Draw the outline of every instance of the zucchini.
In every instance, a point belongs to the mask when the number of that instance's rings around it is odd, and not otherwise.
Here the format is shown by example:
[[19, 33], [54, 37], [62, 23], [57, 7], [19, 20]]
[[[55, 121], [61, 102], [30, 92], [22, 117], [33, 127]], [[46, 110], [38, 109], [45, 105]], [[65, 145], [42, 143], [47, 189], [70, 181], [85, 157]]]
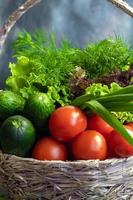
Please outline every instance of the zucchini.
[[3, 123], [0, 130], [0, 142], [2, 150], [6, 153], [11, 154], [18, 156], [24, 157], [29, 153], [32, 148], [34, 144], [36, 139], [36, 135], [34, 127], [30, 120], [24, 117], [19, 115], [14, 115], [16, 116], [12, 116], [6, 119]]

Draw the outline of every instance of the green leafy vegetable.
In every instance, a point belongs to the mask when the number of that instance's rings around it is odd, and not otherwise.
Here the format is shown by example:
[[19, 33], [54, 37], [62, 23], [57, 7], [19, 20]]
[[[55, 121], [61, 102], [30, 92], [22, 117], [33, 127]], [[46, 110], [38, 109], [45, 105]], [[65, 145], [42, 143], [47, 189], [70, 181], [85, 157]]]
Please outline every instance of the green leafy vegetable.
[[126, 70], [129, 68], [129, 64], [133, 61], [131, 59], [133, 55], [132, 51], [128, 45], [119, 37], [114, 38], [116, 39], [110, 38], [106, 39], [102, 41], [98, 42], [94, 44], [88, 45], [88, 47], [84, 49], [80, 52], [78, 52], [78, 56], [77, 61], [78, 61], [78, 65], [82, 66], [86, 69], [88, 77], [91, 78], [92, 78], [106, 74], [108, 74], [113, 71], [120, 69], [121, 71]]
[[67, 78], [75, 67], [75, 65], [72, 60], [75, 60], [75, 53], [80, 50], [78, 49], [69, 47], [69, 43], [62, 41], [61, 48], [58, 48], [56, 44], [56, 40], [53, 34], [52, 33], [50, 38], [47, 38], [45, 33], [41, 31], [39, 31], [34, 34], [31, 34], [27, 32], [24, 32], [20, 33], [18, 37], [14, 43], [13, 47], [15, 51], [15, 55], [13, 55], [17, 58], [21, 56], [24, 56], [29, 59], [32, 66], [32, 69], [29, 71], [32, 72], [37, 76], [40, 76], [41, 73], [45, 79], [45, 84], [50, 85], [60, 84], [60, 82], [66, 82]]
[[122, 124], [127, 123], [133, 122], [133, 112], [111, 112]]
[[[14, 52], [14, 56], [18, 61], [15, 63], [10, 63], [9, 67], [11, 72], [11, 76], [9, 76], [6, 82], [7, 87], [12, 90], [22, 94], [24, 97], [28, 98], [29, 93], [33, 93], [34, 90], [38, 90], [42, 92], [47, 91], [50, 86], [56, 89], [59, 96], [58, 101], [62, 105], [69, 103], [71, 100], [70, 82], [69, 80], [72, 76], [76, 67], [76, 66], [80, 66], [85, 71], [86, 75], [86, 79], [93, 78], [104, 75], [104, 74], [108, 74], [115, 70], [127, 70], [132, 61], [133, 54], [130, 48], [121, 38], [117, 37], [114, 39], [110, 38], [90, 45], [83, 49], [71, 47], [67, 40], [63, 40], [58, 48], [54, 34], [52, 33], [50, 37], [47, 37], [46, 33], [42, 31], [38, 31], [33, 34], [26, 32], [21, 32], [18, 36], [13, 45]], [[103, 92], [107, 92], [105, 87]]]
[[69, 95], [69, 89], [66, 85], [62, 85], [58, 79], [57, 77], [57, 81], [52, 79], [47, 73], [39, 72], [39, 70], [36, 65], [35, 67], [33, 61], [30, 61], [30, 59], [26, 57], [22, 56], [20, 58], [19, 56], [16, 64], [14, 64], [10, 63], [9, 65], [12, 76], [9, 76], [6, 81], [6, 84], [8, 88], [17, 93], [19, 93], [25, 98], [29, 98], [27, 97], [36, 91], [47, 92], [48, 92], [49, 95], [61, 105], [67, 104], [69, 101], [68, 97]]
[[113, 84], [112, 82], [109, 88], [107, 85], [103, 85], [100, 83], [94, 83], [88, 87], [86, 88], [85, 93], [93, 96], [94, 97], [99, 97], [114, 93], [116, 92], [118, 95], [118, 90], [119, 90], [123, 87], [120, 87], [117, 83], [113, 82]]
[[27, 32], [23, 32], [19, 34], [13, 46], [15, 55], [13, 56], [18, 57], [23, 55], [27, 57], [37, 61], [42, 64], [44, 64], [43, 68], [48, 67], [53, 68], [53, 70], [63, 69], [62, 73], [68, 75], [71, 71], [71, 69], [74, 69], [76, 65], [80, 66], [85, 69], [86, 69], [88, 76], [93, 78], [97, 76], [97, 75], [108, 74], [108, 73], [119, 69], [123, 71], [128, 69], [129, 65], [132, 61], [133, 53], [129, 46], [119, 37], [114, 38], [109, 38], [94, 44], [89, 45], [83, 49], [71, 47], [69, 43], [66, 39], [61, 42], [61, 49], [57, 45], [56, 39], [53, 33], [51, 35], [49, 39], [44, 31], [38, 31], [34, 34], [32, 34]]
[[94, 83], [88, 87], [87, 87], [85, 91], [85, 95], [80, 96], [75, 99], [72, 103], [74, 104], [72, 105], [76, 105], [78, 106], [82, 105], [88, 100], [100, 98], [102, 99], [102, 97], [106, 99], [106, 95], [107, 97], [107, 101], [109, 97], [108, 96], [108, 95], [116, 92], [117, 95], [118, 91], [120, 91], [121, 87], [116, 83], [114, 82], [110, 85], [110, 89], [107, 85], [103, 85], [100, 83]]

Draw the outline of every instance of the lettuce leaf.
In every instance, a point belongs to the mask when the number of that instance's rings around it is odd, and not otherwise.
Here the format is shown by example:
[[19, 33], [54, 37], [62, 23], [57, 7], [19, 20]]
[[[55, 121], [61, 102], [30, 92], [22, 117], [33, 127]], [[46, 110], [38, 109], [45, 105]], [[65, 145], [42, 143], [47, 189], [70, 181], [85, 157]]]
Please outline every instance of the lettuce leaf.
[[28, 98], [30, 94], [31, 94], [37, 91], [44, 92], [48, 94], [53, 100], [56, 104], [56, 102], [62, 106], [69, 103], [70, 102], [69, 97], [69, 92], [68, 88], [64, 85], [61, 85], [59, 81], [55, 82], [55, 84], [53, 85], [48, 84], [46, 80], [46, 74], [44, 73], [37, 73], [37, 70], [33, 70], [34, 66], [34, 63], [29, 61], [31, 60], [30, 59], [24, 56], [20, 56], [22, 57], [18, 57], [16, 64], [12, 63], [9, 64], [10, 72], [11, 70], [12, 75], [7, 78], [6, 83], [7, 88], [17, 93], [21, 94], [24, 98]]
[[[91, 98], [92, 99], [93, 99], [103, 96], [113, 93], [117, 91], [121, 88], [117, 83], [113, 82], [110, 86], [110, 87], [106, 85], [102, 85], [101, 83], [94, 83], [90, 86], [86, 88], [85, 94], [88, 94]], [[117, 119], [123, 123], [133, 122], [133, 113], [131, 112], [111, 112]]]
[[85, 93], [86, 94], [87, 94], [93, 97], [94, 98], [100, 97], [106, 95], [110, 94], [120, 89], [121, 87], [117, 83], [113, 82], [114, 83], [111, 83], [110, 87], [106, 85], [102, 85], [101, 83], [94, 83], [88, 87], [86, 88]]

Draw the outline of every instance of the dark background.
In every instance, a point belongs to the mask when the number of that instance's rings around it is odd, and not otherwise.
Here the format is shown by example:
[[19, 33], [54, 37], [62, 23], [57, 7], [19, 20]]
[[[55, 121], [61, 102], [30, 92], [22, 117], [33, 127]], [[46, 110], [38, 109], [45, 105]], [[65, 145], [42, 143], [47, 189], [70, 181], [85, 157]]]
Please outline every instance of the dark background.
[[[32, 32], [39, 28], [43, 28], [48, 34], [52, 31], [55, 32], [58, 43], [64, 35], [74, 46], [83, 47], [88, 43], [95, 42], [110, 36], [120, 35], [127, 41], [131, 44], [133, 43], [133, 19], [127, 15], [105, 0], [42, 0], [42, 2], [30, 10], [19, 20], [10, 33], [6, 42], [4, 51], [0, 58], [0, 84], [2, 88], [5, 79], [9, 72], [8, 69], [8, 62], [10, 61], [12, 52], [11, 44], [13, 40], [16, 36], [17, 32], [25, 29]], [[2, 25], [5, 20], [24, 0], [0, 0], [0, 25]], [[127, 2], [133, 5], [133, 0], [127, 0]]]

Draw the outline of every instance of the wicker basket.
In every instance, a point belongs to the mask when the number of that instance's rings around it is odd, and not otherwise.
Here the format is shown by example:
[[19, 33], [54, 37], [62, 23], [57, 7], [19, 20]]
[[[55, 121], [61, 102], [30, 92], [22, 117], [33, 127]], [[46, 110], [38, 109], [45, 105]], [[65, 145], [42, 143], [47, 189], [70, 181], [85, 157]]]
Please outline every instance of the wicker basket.
[[32, 159], [22, 158], [10, 155], [4, 154], [0, 151], [0, 188], [6, 188], [9, 195], [9, 199], [18, 200], [39, 200], [43, 199], [48, 200], [102, 200], [106, 199], [109, 200], [129, 200], [133, 199], [133, 157], [121, 159], [113, 159], [102, 161], [97, 160], [83, 161], [76, 161], [74, 162], [70, 161], [66, 162], [60, 161], [39, 161]]

